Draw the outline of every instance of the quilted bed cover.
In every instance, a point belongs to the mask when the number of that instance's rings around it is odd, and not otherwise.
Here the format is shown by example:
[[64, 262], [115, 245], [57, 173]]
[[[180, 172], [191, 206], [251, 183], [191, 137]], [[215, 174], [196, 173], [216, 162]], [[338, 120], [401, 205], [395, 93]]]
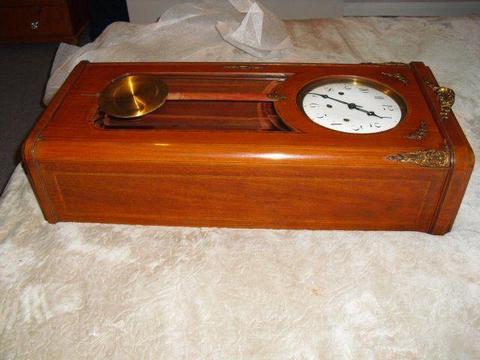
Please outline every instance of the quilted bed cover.
[[[164, 227], [69, 223], [49, 224], [45, 221], [21, 165], [17, 167], [0, 200], [0, 359], [417, 359], [480, 359], [480, 170], [478, 160], [453, 230], [443, 237], [413, 232], [303, 231]], [[431, 67], [440, 84], [455, 89], [457, 99], [453, 109], [476, 154], [480, 154], [480, 17], [442, 18], [347, 18], [281, 22], [260, 3], [209, 2], [178, 5], [164, 13], [157, 23], [146, 25], [114, 23], [95, 41], [80, 48], [64, 45], [59, 49], [47, 88], [45, 102], [49, 100], [78, 61], [217, 61], [336, 62], [341, 63], [422, 61]]]

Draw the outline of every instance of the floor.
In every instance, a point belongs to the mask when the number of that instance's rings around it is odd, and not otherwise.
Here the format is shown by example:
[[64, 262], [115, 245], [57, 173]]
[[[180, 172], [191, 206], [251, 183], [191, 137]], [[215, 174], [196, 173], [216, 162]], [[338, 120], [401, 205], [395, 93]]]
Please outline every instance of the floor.
[[44, 90], [51, 66], [58, 44], [14, 44], [0, 45], [0, 107], [2, 114], [0, 121], [0, 194], [6, 185], [11, 174], [20, 160], [20, 149], [23, 141], [43, 109], [42, 100]]

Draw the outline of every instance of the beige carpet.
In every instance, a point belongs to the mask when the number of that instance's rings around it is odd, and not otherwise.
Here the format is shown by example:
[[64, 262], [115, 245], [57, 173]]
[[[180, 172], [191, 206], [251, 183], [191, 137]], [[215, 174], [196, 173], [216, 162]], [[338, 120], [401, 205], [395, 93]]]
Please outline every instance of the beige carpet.
[[[411, 232], [276, 231], [262, 230], [153, 227], [66, 223], [50, 225], [44, 221], [22, 169], [18, 167], [0, 201], [0, 359], [408, 359], [480, 359], [480, 187], [478, 162], [453, 231], [443, 237]], [[458, 95], [454, 110], [475, 151], [480, 154], [480, 71], [480, 17], [466, 18], [420, 19], [365, 18], [290, 22], [286, 24], [291, 43], [288, 47], [270, 52], [263, 46], [264, 61], [344, 62], [423, 61], [431, 66], [439, 82], [454, 89]], [[64, 48], [61, 57], [70, 51], [70, 57], [53, 75], [49, 86], [50, 96], [78, 59], [105, 60], [239, 60], [252, 61], [256, 58], [228, 44], [215, 27], [223, 13], [197, 5], [194, 16], [191, 8], [183, 8], [185, 22], [177, 23], [165, 18], [159, 24], [143, 26], [116, 23], [96, 42], [80, 49]]]

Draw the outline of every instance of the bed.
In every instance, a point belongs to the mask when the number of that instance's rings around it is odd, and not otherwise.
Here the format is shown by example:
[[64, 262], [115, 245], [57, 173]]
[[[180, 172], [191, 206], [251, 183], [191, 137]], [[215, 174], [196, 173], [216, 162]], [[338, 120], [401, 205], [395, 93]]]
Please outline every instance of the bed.
[[[443, 237], [413, 232], [311, 231], [193, 228], [70, 223], [49, 224], [45, 221], [21, 165], [16, 168], [0, 200], [0, 357], [4, 359], [127, 359], [356, 359], [371, 358], [394, 359], [477, 359], [480, 355], [480, 180], [478, 161], [452, 231]], [[63, 44], [57, 53], [44, 100], [48, 102], [78, 61], [191, 61], [336, 62], [342, 63], [423, 61], [431, 67], [439, 83], [455, 90], [457, 99], [453, 109], [477, 155], [480, 148], [480, 101], [478, 95], [480, 79], [480, 17], [438, 18], [346, 18], [282, 22], [260, 4], [245, 6], [221, 2], [200, 2], [172, 7], [155, 24], [141, 25], [114, 23], [94, 42], [79, 48]]]

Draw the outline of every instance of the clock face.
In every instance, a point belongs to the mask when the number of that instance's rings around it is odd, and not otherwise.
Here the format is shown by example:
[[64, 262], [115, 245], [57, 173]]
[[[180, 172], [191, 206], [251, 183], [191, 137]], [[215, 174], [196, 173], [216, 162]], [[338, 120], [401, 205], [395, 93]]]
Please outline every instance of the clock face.
[[317, 124], [330, 129], [346, 133], [361, 134], [368, 134], [382, 132], [394, 128], [403, 118], [405, 107], [400, 99], [392, 94], [391, 90], [354, 79], [342, 79], [323, 82], [310, 86], [308, 91], [303, 93], [300, 103], [306, 115]]

